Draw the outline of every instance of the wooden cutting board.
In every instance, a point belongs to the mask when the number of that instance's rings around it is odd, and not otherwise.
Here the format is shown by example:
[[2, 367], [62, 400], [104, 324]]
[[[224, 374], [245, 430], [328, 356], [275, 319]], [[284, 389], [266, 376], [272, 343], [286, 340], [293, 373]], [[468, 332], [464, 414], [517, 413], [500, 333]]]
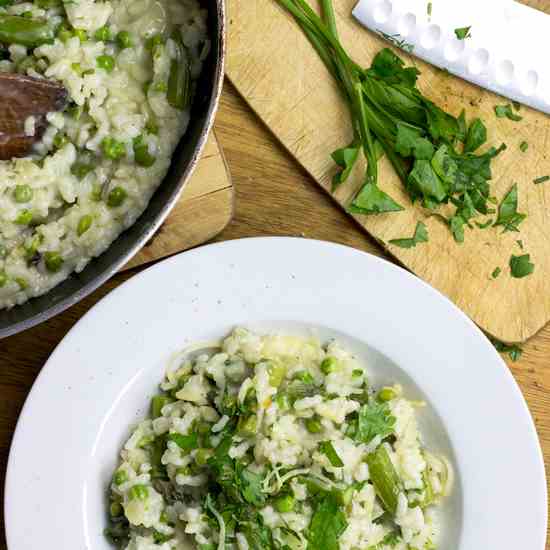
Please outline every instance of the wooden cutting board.
[[202, 155], [194, 172], [181, 197], [162, 226], [153, 238], [123, 269], [124, 270], [157, 260], [198, 245], [213, 238], [224, 229], [231, 219], [233, 212], [233, 188], [229, 171], [221, 148], [213, 132], [211, 132]]
[[[550, 117], [526, 108], [521, 108], [522, 122], [495, 118], [494, 106], [508, 101], [419, 61], [414, 60], [422, 73], [418, 83], [425, 94], [445, 109], [456, 115], [465, 107], [469, 121], [478, 115], [487, 123], [490, 144], [499, 146], [503, 141], [509, 148], [494, 163], [493, 191], [500, 200], [516, 181], [519, 185], [519, 211], [528, 213], [528, 218], [521, 226], [521, 233], [505, 233], [494, 228], [466, 232], [466, 242], [461, 245], [455, 243], [447, 227], [434, 217], [427, 218], [420, 207], [412, 205], [400, 181], [385, 158], [380, 161], [380, 186], [406, 208], [404, 212], [374, 216], [355, 216], [356, 220], [401, 263], [450, 298], [482, 328], [504, 342], [522, 342], [550, 321], [550, 182], [535, 186], [533, 179], [550, 173]], [[227, 74], [244, 98], [295, 158], [328, 193], [335, 168], [329, 156], [332, 151], [349, 143], [352, 137], [347, 109], [327, 71], [294, 21], [272, 0], [228, 0], [229, 36]], [[357, 24], [350, 15], [356, 0], [334, 0], [341, 39], [354, 59], [364, 66], [369, 66], [375, 53], [388, 44]], [[408, 250], [387, 244], [390, 239], [412, 236], [416, 223], [421, 220], [428, 226], [430, 242]], [[511, 255], [529, 253], [536, 266], [534, 274], [521, 280], [510, 277], [509, 262]], [[363, 180], [362, 166], [333, 198], [344, 207]], [[518, 147], [523, 140], [529, 143], [529, 150], [523, 154]], [[503, 270], [495, 281], [490, 275], [497, 266]], [[515, 242], [522, 239], [524, 253]], [[531, 0], [531, 5], [541, 5], [539, 0]]]

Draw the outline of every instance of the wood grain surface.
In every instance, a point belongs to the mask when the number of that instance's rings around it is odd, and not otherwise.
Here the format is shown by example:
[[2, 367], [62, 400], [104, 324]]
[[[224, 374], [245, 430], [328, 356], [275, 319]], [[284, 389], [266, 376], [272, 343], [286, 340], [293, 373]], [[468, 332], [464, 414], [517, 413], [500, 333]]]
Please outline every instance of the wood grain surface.
[[[508, 150], [493, 162], [492, 192], [500, 200], [516, 181], [519, 185], [519, 211], [529, 213], [520, 235], [497, 228], [467, 231], [464, 245], [455, 243], [447, 226], [434, 216], [429, 217], [418, 202], [413, 206], [401, 181], [385, 156], [380, 162], [379, 186], [406, 208], [403, 212], [372, 216], [355, 215], [361, 225], [401, 263], [449, 297], [480, 326], [500, 340], [510, 342], [523, 341], [535, 333], [550, 320], [550, 209], [550, 185], [535, 185], [532, 180], [550, 173], [548, 147], [550, 132], [550, 117], [528, 108], [521, 109], [522, 122], [515, 122], [495, 117], [494, 106], [508, 101], [416, 59], [411, 59], [422, 72], [418, 85], [431, 100], [456, 116], [466, 107], [468, 120], [479, 117], [488, 125], [489, 145], [507, 144]], [[227, 75], [253, 109], [281, 142], [325, 191], [329, 192], [335, 166], [329, 155], [333, 151], [350, 143], [353, 137], [347, 106], [324, 65], [294, 21], [272, 0], [227, 0], [230, 17]], [[357, 0], [334, 1], [341, 40], [355, 60], [363, 66], [369, 66], [375, 54], [389, 44], [354, 21], [350, 13]], [[521, 280], [510, 277], [509, 261], [512, 254], [522, 254], [516, 240], [521, 239], [536, 266], [534, 274]], [[345, 208], [364, 181], [364, 165], [357, 167], [348, 183], [340, 187], [333, 198]], [[390, 244], [389, 240], [412, 235], [419, 220], [428, 226], [429, 243], [406, 250]], [[495, 280], [490, 274], [499, 266], [503, 273]], [[519, 147], [523, 141], [529, 142], [529, 149], [524, 154]], [[540, 6], [550, 10], [550, 2], [535, 2]]]
[[[215, 128], [227, 158], [236, 192], [236, 207], [233, 219], [227, 227], [215, 240], [223, 240], [264, 235], [297, 236], [326, 240], [348, 245], [384, 257], [385, 253], [366, 233], [319, 189], [255, 116], [230, 85], [226, 84]], [[139, 268], [120, 273], [93, 294], [67, 311], [44, 324], [0, 342], [0, 497], [3, 502], [3, 482], [10, 443], [19, 413], [32, 384], [51, 352], [76, 321], [104, 296], [137, 272]], [[505, 357], [528, 403], [534, 418], [544, 451], [546, 466], [550, 465], [550, 327], [547, 326], [524, 346], [524, 354], [518, 362], [512, 363]], [[6, 550], [5, 540], [0, 537], [0, 550]], [[3, 538], [3, 514], [0, 529]]]
[[211, 132], [202, 155], [191, 178], [178, 202], [160, 229], [150, 241], [122, 270], [128, 269], [154, 261], [190, 248], [211, 239], [226, 227], [232, 216], [234, 204], [234, 194], [230, 175], [223, 152], [219, 145], [214, 132]]

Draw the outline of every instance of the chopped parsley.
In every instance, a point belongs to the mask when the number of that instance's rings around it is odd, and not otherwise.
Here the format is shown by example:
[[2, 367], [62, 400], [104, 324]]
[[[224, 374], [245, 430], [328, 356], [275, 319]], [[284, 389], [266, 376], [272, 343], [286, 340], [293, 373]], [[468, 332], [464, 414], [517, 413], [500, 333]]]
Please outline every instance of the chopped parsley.
[[518, 205], [518, 191], [517, 184], [514, 184], [507, 194], [504, 197], [499, 206], [497, 219], [494, 225], [504, 227], [504, 232], [510, 231], [519, 232], [519, 225], [527, 218], [526, 214], [520, 213], [517, 211]]
[[518, 256], [512, 255], [509, 262], [510, 269], [512, 277], [517, 278], [522, 278], [532, 274], [534, 272], [535, 266], [534, 264], [530, 262], [530, 254], [523, 254], [525, 255]]
[[507, 104], [503, 105], [495, 106], [494, 108], [497, 118], [507, 118], [513, 121], [521, 121], [523, 117], [518, 115], [513, 112], [512, 104]]
[[492, 278], [495, 279], [500, 275], [501, 271], [502, 271], [500, 267], [496, 267], [493, 271], [491, 275]]
[[335, 494], [329, 492], [322, 495], [318, 502], [312, 517], [308, 532], [308, 543], [307, 550], [339, 550], [339, 538], [347, 527], [347, 523], [345, 515], [340, 508], [337, 497]]
[[458, 28], [454, 31], [456, 36], [458, 40], [464, 40], [468, 38], [471, 38], [471, 26], [467, 26], [467, 27]]
[[332, 442], [328, 441], [323, 441], [319, 443], [319, 448], [320, 452], [326, 456], [333, 467], [343, 467], [344, 464], [334, 448]]
[[413, 237], [409, 238], [405, 238], [393, 239], [388, 242], [401, 248], [414, 248], [417, 244], [422, 243], [428, 242], [429, 238], [426, 225], [422, 222], [418, 222]]
[[414, 49], [414, 45], [408, 43], [402, 38], [400, 34], [395, 34], [391, 35], [384, 32], [378, 29], [378, 33], [386, 40], [396, 47], [402, 49], [408, 53], [412, 53]]
[[379, 403], [374, 401], [369, 404], [365, 404], [359, 411], [357, 429], [355, 436], [356, 440], [366, 443], [368, 443], [377, 436], [379, 436], [384, 439], [391, 435], [394, 431], [394, 426], [397, 419], [391, 413], [387, 403]]
[[519, 148], [521, 151], [522, 152], [526, 152], [528, 150], [529, 146], [529, 145], [526, 141], [522, 141], [519, 147]]
[[533, 181], [534, 184], [541, 184], [546, 182], [550, 180], [550, 176], [549, 175], [545, 175], [537, 178], [534, 180]]
[[515, 344], [505, 344], [493, 338], [489, 338], [491, 342], [499, 353], [507, 353], [512, 361], [515, 362], [520, 359], [523, 352], [523, 349], [519, 346]]

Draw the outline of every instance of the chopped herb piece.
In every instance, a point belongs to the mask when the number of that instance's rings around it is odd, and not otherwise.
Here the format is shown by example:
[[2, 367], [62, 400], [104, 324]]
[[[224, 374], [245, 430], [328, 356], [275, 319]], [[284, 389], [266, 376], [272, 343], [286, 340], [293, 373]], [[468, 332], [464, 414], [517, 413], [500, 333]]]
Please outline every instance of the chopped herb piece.
[[427, 7], [427, 13], [429, 17], [431, 17], [433, 8], [433, 6], [432, 2], [428, 2]]
[[517, 278], [522, 278], [528, 276], [534, 272], [535, 265], [530, 262], [530, 254], [523, 254], [525, 255], [518, 256], [512, 255], [509, 263], [512, 277]]
[[516, 242], [520, 248], [521, 249], [523, 250], [524, 247], [523, 242], [522, 240], [516, 240]]
[[464, 40], [471, 37], [470, 30], [471, 32], [471, 26], [467, 26], [467, 27], [458, 28], [454, 31], [456, 36], [458, 40]]
[[500, 267], [496, 267], [493, 271], [491, 275], [493, 279], [495, 279], [500, 275], [501, 271], [502, 271]]
[[328, 441], [323, 441], [319, 443], [319, 448], [320, 452], [326, 456], [333, 467], [339, 467], [339, 468], [344, 466], [344, 464], [334, 448], [332, 442]]
[[504, 343], [490, 337], [491, 344], [492, 343], [498, 352], [503, 353], [508, 353], [511, 360], [515, 362], [520, 359], [523, 352], [523, 349], [519, 346], [515, 344], [504, 344]]
[[380, 499], [386, 511], [395, 516], [397, 509], [399, 493], [401, 492], [401, 481], [396, 471], [385, 447], [379, 446], [376, 451], [368, 455], [366, 460], [369, 467], [370, 477], [376, 492]]
[[393, 239], [388, 242], [401, 248], [411, 248], [415, 247], [419, 243], [428, 242], [429, 239], [427, 229], [423, 222], [418, 222], [415, 231], [413, 238], [407, 238]]
[[487, 141], [487, 131], [486, 127], [482, 121], [477, 117], [470, 125], [468, 131], [464, 148], [464, 153], [470, 153], [475, 151]]
[[397, 212], [405, 209], [393, 200], [390, 196], [383, 191], [375, 184], [369, 182], [364, 185], [349, 207], [349, 211], [353, 213], [364, 214], [368, 215], [373, 214], [377, 214], [389, 212]]
[[176, 433], [168, 434], [168, 440], [176, 443], [182, 450], [186, 451], [190, 451], [199, 448], [198, 437], [197, 433], [193, 433], [188, 435], [184, 435]]
[[344, 514], [340, 509], [336, 495], [330, 493], [326, 493], [319, 502], [313, 514], [309, 528], [307, 550], [339, 550], [339, 539], [341, 535], [347, 527], [347, 522]]
[[522, 141], [519, 147], [521, 151], [522, 152], [526, 152], [528, 150], [529, 146], [529, 145], [526, 141]]
[[511, 104], [507, 104], [505, 105], [495, 106], [494, 108], [497, 118], [507, 118], [513, 121], [520, 121], [524, 118], [514, 113]]
[[533, 180], [533, 183], [537, 184], [541, 184], [546, 182], [550, 180], [550, 176], [546, 175], [547, 176], [542, 176]]
[[479, 229], [485, 229], [492, 226], [493, 225], [493, 221], [492, 219], [488, 219], [488, 220], [482, 223], [476, 221], [475, 224]]
[[508, 193], [504, 197], [499, 206], [497, 219], [494, 225], [497, 226], [504, 225], [504, 232], [511, 231], [519, 232], [518, 226], [525, 220], [527, 214], [520, 213], [517, 211], [518, 203], [518, 193], [517, 184], [514, 184]]
[[374, 401], [370, 404], [363, 405], [359, 412], [358, 419], [358, 424], [356, 436], [356, 440], [366, 443], [369, 443], [374, 437], [379, 436], [383, 439], [391, 435], [394, 431], [394, 426], [397, 419], [391, 413], [387, 404]]
[[355, 146], [352, 144], [346, 148], [336, 150], [331, 155], [333, 160], [340, 169], [333, 177], [332, 182], [332, 191], [336, 190], [339, 186], [347, 180], [356, 162], [359, 155], [359, 147]]

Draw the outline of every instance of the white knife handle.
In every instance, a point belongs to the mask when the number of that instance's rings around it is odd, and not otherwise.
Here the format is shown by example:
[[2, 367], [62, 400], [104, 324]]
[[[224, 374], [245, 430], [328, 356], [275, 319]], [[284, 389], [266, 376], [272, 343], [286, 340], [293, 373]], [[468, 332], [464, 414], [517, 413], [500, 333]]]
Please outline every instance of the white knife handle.
[[[550, 114], [550, 63], [546, 42], [550, 42], [550, 16], [510, 0], [462, 0], [456, 3], [445, 0], [432, 0], [431, 16], [427, 12], [428, 0], [360, 0], [353, 12], [354, 16], [369, 29], [397, 37], [414, 47], [413, 54], [466, 80]], [[454, 29], [471, 26], [471, 37], [464, 40], [458, 40]]]

